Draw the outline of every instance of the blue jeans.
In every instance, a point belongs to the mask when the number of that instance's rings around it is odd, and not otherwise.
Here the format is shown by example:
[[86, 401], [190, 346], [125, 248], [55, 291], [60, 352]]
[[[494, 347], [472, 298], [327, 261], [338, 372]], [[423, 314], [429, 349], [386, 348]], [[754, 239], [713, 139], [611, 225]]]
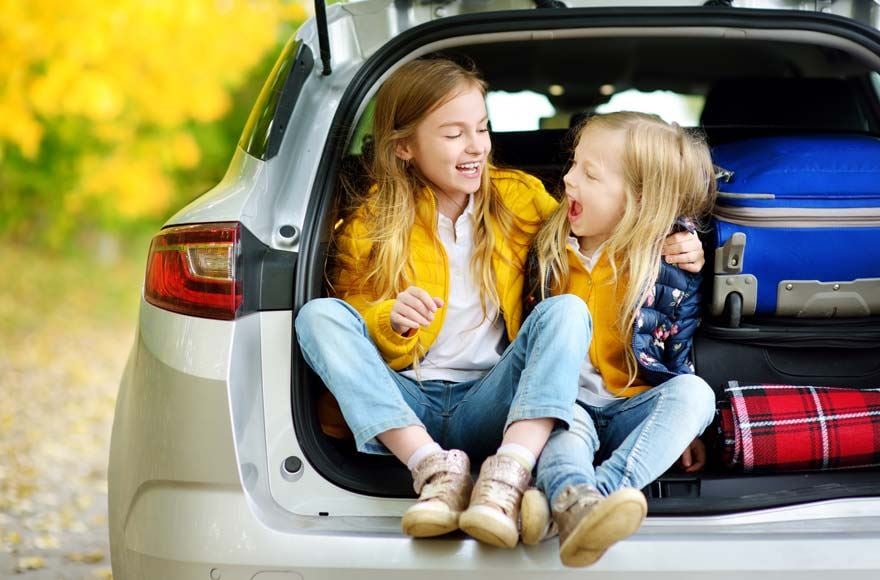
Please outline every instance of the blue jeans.
[[588, 484], [606, 496], [623, 487], [643, 488], [672, 466], [693, 439], [700, 435], [714, 418], [715, 397], [712, 390], [704, 380], [695, 375], [680, 375], [637, 395], [600, 408], [577, 403], [571, 428], [554, 430], [539, 459], [537, 471], [537, 484], [551, 501], [568, 485]]
[[388, 449], [375, 437], [387, 430], [421, 424], [439, 444], [448, 449], [461, 449], [473, 457], [485, 457], [495, 452], [509, 424], [525, 419], [554, 418], [566, 424], [571, 422], [580, 368], [586, 354], [591, 328], [590, 316], [583, 301], [576, 296], [564, 295], [541, 301], [525, 321], [516, 338], [507, 348], [496, 365], [483, 378], [459, 383], [444, 381], [416, 381], [389, 369], [370, 337], [362, 316], [346, 302], [333, 298], [312, 300], [303, 306], [296, 318], [296, 334], [305, 359], [332, 392], [352, 433], [358, 450], [365, 453], [388, 454]]
[[553, 418], [567, 424], [571, 423], [580, 366], [585, 356], [591, 331], [591, 320], [583, 301], [570, 294], [543, 300], [526, 320], [513, 343], [509, 345], [496, 365], [481, 379], [458, 383], [443, 381], [415, 381], [392, 370], [386, 364], [370, 338], [362, 317], [349, 304], [337, 299], [319, 299], [308, 302], [300, 311], [295, 322], [297, 337], [305, 359], [336, 398], [345, 419], [353, 433], [358, 451], [367, 453], [389, 454], [375, 436], [391, 429], [421, 424], [442, 447], [462, 449], [474, 458], [489, 456], [496, 450], [508, 425], [522, 419]]

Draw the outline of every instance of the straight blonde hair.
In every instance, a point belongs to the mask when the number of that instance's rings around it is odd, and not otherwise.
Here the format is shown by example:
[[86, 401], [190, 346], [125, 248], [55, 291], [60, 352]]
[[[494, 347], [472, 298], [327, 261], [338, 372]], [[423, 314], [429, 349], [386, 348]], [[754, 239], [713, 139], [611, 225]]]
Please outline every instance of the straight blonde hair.
[[[659, 274], [662, 246], [677, 218], [684, 217], [698, 223], [711, 211], [716, 195], [714, 171], [709, 150], [702, 136], [684, 130], [676, 124], [665, 123], [659, 116], [633, 112], [620, 112], [588, 117], [576, 130], [575, 147], [589, 129], [591, 138], [600, 138], [605, 131], [624, 132], [624, 142], [621, 164], [624, 186], [624, 212], [603, 250], [610, 261], [615, 285], [622, 279], [626, 284], [624, 299], [618, 306], [617, 327], [623, 336], [632, 331], [640, 310]], [[535, 241], [541, 280], [549, 279], [555, 292], [565, 292], [571, 277], [566, 244], [571, 231], [568, 219], [568, 204], [563, 202], [539, 231]], [[638, 367], [631, 341], [625, 341], [627, 356], [628, 387], [637, 379]]]
[[[408, 62], [391, 74], [378, 90], [373, 117], [373, 157], [368, 162], [368, 176], [373, 185], [355, 200], [355, 211], [360, 211], [367, 229], [367, 237], [372, 243], [362, 284], [379, 301], [393, 298], [408, 287], [412, 272], [410, 248], [410, 234], [415, 222], [417, 206], [424, 203], [437, 204], [432, 186], [414, 164], [400, 159], [396, 154], [398, 145], [413, 137], [419, 124], [432, 112], [467, 90], [476, 88], [485, 96], [488, 87], [475, 71], [443, 58], [426, 58]], [[484, 316], [490, 303], [500, 312], [501, 304], [492, 263], [496, 240], [493, 226], [497, 225], [507, 240], [512, 240], [511, 232], [519, 227], [514, 215], [502, 202], [490, 178], [491, 158], [487, 158], [479, 188], [474, 194], [474, 253], [471, 263], [472, 273], [479, 286]], [[434, 243], [439, 247], [440, 241], [435, 237]]]

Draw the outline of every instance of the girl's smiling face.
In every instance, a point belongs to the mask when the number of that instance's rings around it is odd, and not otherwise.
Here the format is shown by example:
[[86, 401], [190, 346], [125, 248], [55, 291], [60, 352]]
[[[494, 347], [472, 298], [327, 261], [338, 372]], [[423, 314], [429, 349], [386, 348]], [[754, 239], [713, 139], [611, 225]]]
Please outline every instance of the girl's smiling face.
[[579, 240], [583, 252], [593, 252], [609, 238], [622, 217], [625, 207], [625, 193], [622, 169], [625, 135], [623, 131], [587, 127], [582, 133], [575, 151], [572, 166], [564, 177], [565, 193], [569, 207], [568, 216], [572, 231]]
[[432, 185], [442, 193], [457, 201], [479, 189], [482, 176], [491, 145], [488, 129], [488, 117], [482, 92], [475, 85], [461, 88], [452, 98], [428, 114], [417, 126], [413, 137], [398, 146], [396, 153], [399, 158], [412, 162]]

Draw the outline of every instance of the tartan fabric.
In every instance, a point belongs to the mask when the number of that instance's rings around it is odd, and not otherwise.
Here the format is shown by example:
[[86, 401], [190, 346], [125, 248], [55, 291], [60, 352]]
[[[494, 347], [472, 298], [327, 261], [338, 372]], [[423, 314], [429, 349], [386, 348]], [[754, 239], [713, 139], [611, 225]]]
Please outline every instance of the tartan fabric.
[[725, 390], [719, 408], [722, 443], [722, 459], [725, 465], [745, 471], [822, 470], [848, 467], [880, 465], [880, 389], [861, 389], [834, 387], [778, 385], [741, 385], [732, 380]]

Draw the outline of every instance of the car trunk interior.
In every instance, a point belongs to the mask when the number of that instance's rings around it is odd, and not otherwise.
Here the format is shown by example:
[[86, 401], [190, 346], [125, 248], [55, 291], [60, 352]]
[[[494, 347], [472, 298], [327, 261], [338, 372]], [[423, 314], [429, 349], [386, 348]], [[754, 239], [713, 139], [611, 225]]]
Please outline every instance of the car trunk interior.
[[[703, 101], [699, 124], [711, 146], [753, 136], [806, 133], [880, 134], [880, 105], [877, 74], [863, 56], [831, 43], [815, 43], [812, 38], [752, 39], [721, 34], [684, 37], [670, 35], [640, 36], [632, 32], [613, 36], [484, 43], [443, 49], [446, 56], [473, 62], [493, 91], [531, 91], [546, 95], [561, 118], [571, 124], [609, 99], [609, 85], [615, 94], [632, 88], [644, 93], [661, 90], [699, 97]], [[861, 388], [880, 387], [880, 321], [876, 318], [807, 320], [749, 319], [736, 329], [706, 314], [694, 346], [696, 371], [720, 394], [727, 381], [846, 386]], [[880, 467], [824, 471], [747, 474], [725, 468], [720, 460], [717, 426], [712, 424], [704, 435], [709, 453], [709, 465], [701, 474], [685, 475], [671, 470], [645, 489], [651, 514], [693, 515], [732, 512], [837, 498], [880, 495]], [[324, 475], [343, 487], [372, 496], [413, 497], [409, 473], [392, 458], [356, 454], [351, 440], [322, 436], [315, 412], [301, 414], [298, 434], [308, 429], [316, 433], [309, 459]], [[540, 177], [551, 192], [557, 195], [569, 154], [568, 130], [557, 121], [555, 127], [526, 131], [493, 132], [493, 156], [497, 164], [523, 169]], [[294, 382], [295, 400], [314, 410], [323, 385], [300, 361]], [[341, 164], [341, 178], [358, 185], [361, 152], [369, 149], [368, 130], [356, 131], [349, 155]], [[774, 339], [779, 333], [760, 334], [763, 329], [793, 325], [810, 332], [811, 341], [801, 343]], [[706, 246], [707, 271], [711, 273], [713, 249]], [[553, 95], [547, 89], [552, 86], [564, 86], [564, 93]], [[711, 288], [704, 288], [703, 296], [711, 295]], [[316, 268], [315, 279], [325, 274]], [[312, 262], [324, 264], [323, 256]]]

